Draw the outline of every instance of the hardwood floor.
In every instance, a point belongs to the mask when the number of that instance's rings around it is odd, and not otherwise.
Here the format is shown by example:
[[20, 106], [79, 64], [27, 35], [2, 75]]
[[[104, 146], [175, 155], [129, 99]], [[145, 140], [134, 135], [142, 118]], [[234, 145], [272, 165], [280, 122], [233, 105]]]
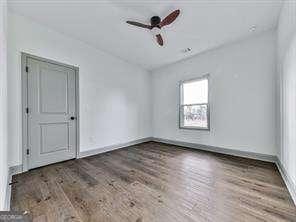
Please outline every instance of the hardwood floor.
[[275, 165], [271, 163], [195, 150], [153, 142], [149, 142], [102, 154], [56, 164], [33, 170], [13, 177], [14, 183], [12, 189], [12, 210], [28, 210], [35, 221], [61, 221], [136, 222], [187, 222], [212, 221], [216, 222], [263, 221], [296, 221], [296, 209], [285, 185]]

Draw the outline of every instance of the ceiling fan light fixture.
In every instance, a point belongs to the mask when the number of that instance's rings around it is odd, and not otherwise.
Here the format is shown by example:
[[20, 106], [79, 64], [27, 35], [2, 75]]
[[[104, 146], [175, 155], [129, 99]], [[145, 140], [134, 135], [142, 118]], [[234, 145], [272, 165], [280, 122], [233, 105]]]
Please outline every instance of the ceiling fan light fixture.
[[161, 33], [161, 29], [157, 27], [153, 27], [151, 30], [151, 32], [154, 36], [162, 34]]

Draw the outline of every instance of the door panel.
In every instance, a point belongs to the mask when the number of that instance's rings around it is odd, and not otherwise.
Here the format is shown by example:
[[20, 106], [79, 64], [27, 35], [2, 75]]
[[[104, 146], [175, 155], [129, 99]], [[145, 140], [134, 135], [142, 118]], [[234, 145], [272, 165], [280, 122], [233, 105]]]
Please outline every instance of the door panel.
[[40, 152], [42, 154], [44, 154], [52, 152], [68, 150], [69, 148], [69, 123], [65, 123], [61, 122], [63, 123], [46, 123], [40, 124], [40, 147], [41, 145]]
[[27, 58], [27, 66], [29, 67], [28, 78], [28, 106], [30, 111], [28, 117], [28, 145], [30, 150], [29, 161], [29, 169], [42, 166], [53, 163], [70, 159], [75, 158], [76, 154], [76, 119], [72, 120], [69, 118], [72, 116], [76, 116], [75, 70], [70, 68], [58, 65], [37, 60], [37, 59]]
[[40, 79], [39, 83], [40, 95], [39, 100], [40, 106], [40, 110], [42, 113], [55, 114], [64, 114], [68, 113], [68, 72], [61, 72], [57, 70], [43, 69], [45, 68], [40, 67]]

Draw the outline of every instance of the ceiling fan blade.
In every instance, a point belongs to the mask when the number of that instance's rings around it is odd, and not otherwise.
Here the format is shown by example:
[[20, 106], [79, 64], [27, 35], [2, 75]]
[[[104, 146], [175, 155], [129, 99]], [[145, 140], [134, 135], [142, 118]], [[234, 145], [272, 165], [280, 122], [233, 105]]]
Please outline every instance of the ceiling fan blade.
[[156, 34], [156, 39], [159, 45], [162, 46], [163, 46], [164, 43], [161, 35], [159, 33], [157, 36]]
[[138, 22], [130, 21], [126, 21], [128, 24], [143, 28], [151, 29], [153, 28], [149, 25], [143, 24]]
[[179, 15], [180, 14], [180, 10], [178, 10], [180, 9], [176, 10], [171, 13], [161, 21], [160, 26], [161, 27], [171, 24]]

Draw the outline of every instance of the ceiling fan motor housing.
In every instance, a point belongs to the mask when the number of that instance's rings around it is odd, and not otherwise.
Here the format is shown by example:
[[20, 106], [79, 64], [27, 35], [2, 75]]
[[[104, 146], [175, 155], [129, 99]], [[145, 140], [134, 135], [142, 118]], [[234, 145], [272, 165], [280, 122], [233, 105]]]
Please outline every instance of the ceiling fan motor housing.
[[154, 16], [152, 17], [151, 17], [150, 21], [152, 26], [155, 27], [153, 26], [158, 26], [160, 24], [161, 20], [162, 19], [158, 16]]

